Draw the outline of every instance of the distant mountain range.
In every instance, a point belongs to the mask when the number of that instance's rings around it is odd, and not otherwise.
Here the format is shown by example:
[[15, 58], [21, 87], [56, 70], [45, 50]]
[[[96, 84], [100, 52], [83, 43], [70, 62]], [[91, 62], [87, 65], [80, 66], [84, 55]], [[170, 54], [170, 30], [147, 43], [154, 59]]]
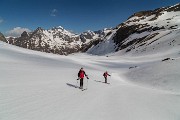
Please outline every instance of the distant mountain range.
[[[98, 44], [98, 42], [102, 40], [102, 39], [107, 33], [108, 32], [112, 30], [110, 29], [106, 29], [98, 31], [87, 31], [80, 34], [75, 34], [71, 32], [64, 29], [63, 27], [59, 26], [60, 27], [55, 27], [51, 29], [47, 30], [38, 27], [35, 31], [27, 33], [26, 31], [23, 32], [20, 37], [15, 38], [13, 37], [7, 37], [6, 40], [7, 40], [9, 44], [11, 44], [25, 48], [40, 51], [45, 52], [58, 54], [65, 55], [76, 52], [82, 51], [86, 51], [86, 49], [94, 44]], [[5, 41], [4, 38], [3, 41]]]
[[175, 4], [177, 5], [160, 8], [154, 10], [144, 11], [138, 12], [129, 17], [126, 21], [120, 24], [114, 28], [107, 28], [102, 30], [96, 31], [87, 31], [80, 34], [76, 34], [69, 31], [60, 26], [52, 28], [53, 29], [46, 30], [40, 27], [33, 31], [28, 33], [25, 30], [21, 35], [21, 36], [16, 38], [10, 37], [5, 38], [1, 33], [0, 36], [0, 40], [8, 43], [14, 45], [29, 49], [45, 52], [66, 55], [73, 53], [80, 52], [86, 52], [92, 54], [100, 55], [104, 55], [109, 53], [113, 53], [118, 51], [122, 54], [127, 53], [134, 53], [136, 54], [149, 51], [150, 50], [159, 50], [164, 48], [159, 46], [167, 45], [172, 46], [168, 48], [170, 49], [179, 45], [180, 45], [180, 4]]

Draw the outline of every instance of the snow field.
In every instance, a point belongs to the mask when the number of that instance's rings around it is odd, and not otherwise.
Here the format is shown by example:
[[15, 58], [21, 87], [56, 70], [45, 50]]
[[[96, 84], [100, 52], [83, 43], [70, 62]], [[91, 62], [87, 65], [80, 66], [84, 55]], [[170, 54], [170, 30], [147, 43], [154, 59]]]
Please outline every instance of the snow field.
[[[150, 60], [147, 56], [141, 57], [132, 57], [128, 56], [120, 57], [116, 55], [108, 57], [100, 56], [101, 57], [84, 54], [78, 54], [67, 56], [61, 56], [28, 50], [0, 42], [0, 115], [0, 119], [5, 120], [111, 120], [115, 119], [130, 120], [180, 120], [180, 101], [178, 77], [178, 72], [170, 72], [174, 70], [179, 71], [179, 62], [178, 55], [176, 60], [172, 61], [165, 61], [169, 64], [163, 65], [166, 63], [158, 61], [165, 57], [154, 56], [154, 59]], [[77, 84], [77, 73], [82, 66], [90, 78], [87, 84], [87, 79], [84, 79], [84, 87], [88, 86], [88, 90], [82, 91], [74, 87], [80, 84]], [[161, 85], [161, 81], [158, 83], [160, 87], [155, 86], [148, 82], [154, 79], [153, 75], [159, 75], [159, 80], [169, 80], [166, 84]], [[108, 70], [112, 76], [107, 79], [110, 84], [103, 84], [104, 79], [102, 75], [105, 70]], [[169, 73], [168, 78], [167, 79], [163, 78], [165, 73]], [[137, 68], [128, 69], [129, 67], [137, 65]], [[165, 69], [166, 67], [171, 67], [167, 72]], [[175, 89], [165, 89], [169, 87], [169, 86]], [[177, 81], [171, 84], [171, 80]], [[174, 77], [172, 79], [171, 76], [174, 73]]]

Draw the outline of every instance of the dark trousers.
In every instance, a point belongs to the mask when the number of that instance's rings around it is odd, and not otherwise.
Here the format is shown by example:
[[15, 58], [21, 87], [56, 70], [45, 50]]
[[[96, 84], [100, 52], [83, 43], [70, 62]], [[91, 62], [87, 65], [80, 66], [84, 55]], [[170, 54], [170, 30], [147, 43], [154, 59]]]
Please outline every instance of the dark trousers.
[[81, 78], [80, 81], [80, 87], [83, 88], [83, 78]]
[[107, 77], [103, 77], [105, 78], [105, 83], [107, 83]]

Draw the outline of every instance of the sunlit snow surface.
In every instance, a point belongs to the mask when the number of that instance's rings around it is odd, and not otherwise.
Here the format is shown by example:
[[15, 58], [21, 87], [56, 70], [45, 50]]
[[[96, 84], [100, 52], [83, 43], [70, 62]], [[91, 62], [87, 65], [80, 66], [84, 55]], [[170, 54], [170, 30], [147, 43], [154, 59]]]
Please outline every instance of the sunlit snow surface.
[[[104, 56], [95, 56], [84, 54], [77, 54], [66, 56], [62, 56], [51, 54], [43, 53], [12, 46], [2, 42], [0, 42], [0, 120], [117, 120], [180, 120], [180, 74], [180, 60], [179, 58], [180, 54], [176, 49], [167, 54], [166, 53], [157, 55], [149, 54], [145, 56], [133, 56], [129, 55], [125, 56], [119, 56], [120, 53], [112, 54], [108, 57]], [[77, 73], [82, 66], [89, 76], [90, 80], [85, 79], [84, 88], [88, 88], [85, 92], [75, 87], [80, 85], [77, 80]], [[110, 84], [103, 84], [104, 80], [102, 74], [106, 69], [112, 76], [107, 79]], [[162, 62], [161, 60], [172, 55], [174, 59]]]

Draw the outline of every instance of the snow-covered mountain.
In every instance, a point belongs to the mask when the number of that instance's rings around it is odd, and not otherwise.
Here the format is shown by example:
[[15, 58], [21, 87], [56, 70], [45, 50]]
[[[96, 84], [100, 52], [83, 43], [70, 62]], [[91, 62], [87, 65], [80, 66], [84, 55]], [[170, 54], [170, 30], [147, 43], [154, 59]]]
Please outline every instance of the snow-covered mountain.
[[89, 47], [93, 44], [95, 43], [97, 44], [101, 39], [105, 34], [106, 36], [106, 31], [108, 31], [108, 29], [103, 29], [105, 30], [95, 32], [91, 31], [87, 31], [80, 34], [76, 34], [64, 29], [63, 27], [59, 26], [60, 27], [55, 27], [51, 29], [47, 30], [40, 28], [40, 27], [35, 30], [35, 31], [28, 33], [25, 31], [22, 33], [20, 37], [14, 38], [11, 37], [7, 38], [9, 44], [11, 44], [25, 48], [45, 52], [59, 54], [68, 54], [81, 51], [81, 50], [84, 51], [87, 49], [84, 47]]
[[[175, 4], [177, 5], [160, 8], [154, 10], [144, 11], [138, 12], [129, 17], [126, 21], [120, 24], [114, 28], [100, 30], [98, 31], [87, 31], [80, 34], [76, 34], [66, 30], [60, 26], [47, 30], [45, 30], [39, 27], [34, 31], [29, 33], [25, 32], [22, 33], [21, 37], [16, 38], [8, 37], [6, 42], [11, 44], [30, 49], [35, 50], [52, 53], [61, 54], [68, 54], [78, 52], [86, 52], [92, 54], [99, 55], [103, 55], [119, 51], [118, 54], [132, 54], [136, 55], [140, 54], [141, 55], [150, 52], [154, 51], [155, 54], [159, 51], [169, 50], [178, 48], [180, 43], [179, 36], [180, 38], [180, 4]], [[167, 45], [169, 47], [163, 47]]]
[[156, 52], [160, 50], [164, 50], [163, 47], [164, 46], [165, 50], [170, 50], [170, 49], [179, 47], [180, 41], [180, 4], [176, 4], [176, 5], [168, 7], [159, 8], [154, 10], [144, 11], [138, 12], [128, 18], [128, 20], [122, 23], [116, 27], [116, 29], [111, 32], [108, 36], [103, 39], [105, 40], [101, 42], [97, 45], [92, 47], [86, 52], [93, 54], [102, 55], [113, 52], [120, 51], [121, 54], [134, 54], [136, 55], [140, 53], [141, 54], [153, 51]]

